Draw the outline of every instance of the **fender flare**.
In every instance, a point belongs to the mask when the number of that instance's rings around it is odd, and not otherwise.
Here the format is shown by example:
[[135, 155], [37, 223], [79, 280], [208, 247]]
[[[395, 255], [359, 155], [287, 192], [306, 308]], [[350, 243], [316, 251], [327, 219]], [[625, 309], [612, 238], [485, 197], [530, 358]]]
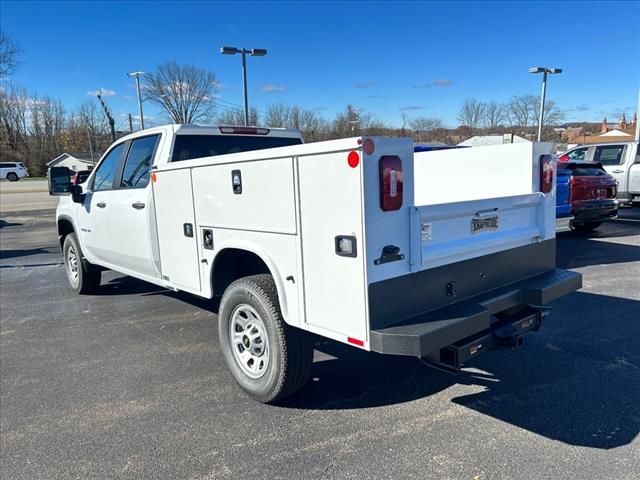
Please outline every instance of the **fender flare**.
[[219, 255], [226, 250], [233, 249], [246, 251], [255, 255], [262, 260], [267, 267], [274, 280], [276, 287], [281, 311], [284, 319], [287, 324], [293, 325], [290, 320], [286, 291], [283, 279], [275, 263], [269, 254], [262, 248], [254, 243], [241, 241], [236, 241], [232, 243], [224, 243], [218, 247], [217, 251], [211, 263], [210, 280], [213, 280], [213, 266], [215, 265]]

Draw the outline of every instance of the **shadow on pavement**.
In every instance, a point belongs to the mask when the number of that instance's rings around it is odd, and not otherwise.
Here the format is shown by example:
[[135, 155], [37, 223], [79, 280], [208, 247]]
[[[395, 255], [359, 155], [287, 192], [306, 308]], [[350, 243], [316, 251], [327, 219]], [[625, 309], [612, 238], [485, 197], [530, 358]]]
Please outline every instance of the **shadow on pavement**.
[[40, 248], [35, 248], [33, 249], [29, 249], [7, 250], [0, 250], [0, 259], [3, 260], [13, 258], [23, 257], [42, 254], [47, 254], [52, 253], [48, 249]]
[[484, 387], [483, 391], [453, 399], [455, 403], [543, 436], [573, 445], [607, 449], [629, 444], [640, 431], [640, 301], [583, 293], [572, 295], [572, 308], [563, 307], [563, 311], [584, 312], [562, 318], [562, 311], [552, 316], [539, 334], [529, 334], [522, 349], [490, 352], [469, 365], [488, 373], [468, 371], [453, 376], [429, 369], [414, 358], [386, 357], [353, 349], [333, 342], [322, 342], [317, 348], [330, 358], [314, 362], [312, 379], [302, 391], [284, 402], [281, 406], [287, 408], [330, 410], [369, 408], [411, 401], [432, 395], [457, 383]]
[[0, 219], [0, 229], [2, 228], [14, 226], [22, 226], [22, 224], [20, 223], [13, 222], [9, 222]]
[[600, 241], [596, 239], [587, 237], [574, 237], [569, 239], [559, 237], [556, 243], [557, 253], [556, 261], [558, 267], [570, 269], [583, 267], [593, 265], [603, 265], [621, 263], [635, 262], [640, 261], [640, 245], [634, 245]]

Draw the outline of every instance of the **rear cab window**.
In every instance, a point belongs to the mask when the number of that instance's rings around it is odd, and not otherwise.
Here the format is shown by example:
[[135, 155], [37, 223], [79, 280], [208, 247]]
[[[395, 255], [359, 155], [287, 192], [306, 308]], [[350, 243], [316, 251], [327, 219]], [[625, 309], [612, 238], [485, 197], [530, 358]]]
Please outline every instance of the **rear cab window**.
[[585, 160], [588, 149], [588, 147], [584, 147], [569, 151], [567, 154], [567, 156], [569, 160], [580, 161]]
[[623, 154], [625, 146], [623, 145], [609, 145], [605, 146], [600, 146], [596, 148], [594, 156], [593, 161], [599, 162], [603, 165], [620, 165], [623, 161]]
[[302, 139], [293, 137], [280, 137], [237, 135], [223, 135], [189, 134], [176, 134], [174, 143], [171, 161], [174, 162], [212, 156], [288, 146], [302, 144]]
[[607, 176], [608, 174], [602, 167], [601, 165], [589, 163], [582, 164], [572, 163], [558, 163], [558, 170], [563, 170], [568, 171], [574, 176], [588, 177], [599, 176]]

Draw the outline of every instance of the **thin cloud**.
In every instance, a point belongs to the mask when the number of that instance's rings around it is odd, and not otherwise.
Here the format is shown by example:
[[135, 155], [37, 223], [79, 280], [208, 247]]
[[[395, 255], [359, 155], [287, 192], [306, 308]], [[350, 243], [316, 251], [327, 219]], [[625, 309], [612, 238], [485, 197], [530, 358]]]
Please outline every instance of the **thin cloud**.
[[367, 80], [369, 81], [359, 82], [353, 82], [353, 86], [356, 88], [363, 89], [367, 89], [376, 84], [377, 84], [377, 82], [372, 80]]
[[454, 81], [449, 79], [438, 79], [429, 83], [419, 84], [412, 85], [413, 88], [421, 88], [442, 87], [446, 87], [454, 85]]
[[87, 95], [92, 96], [96, 96], [99, 94], [104, 97], [112, 96], [116, 95], [116, 92], [112, 90], [104, 88], [99, 88], [101, 89], [95, 90], [87, 91]]
[[286, 90], [287, 89], [283, 86], [272, 84], [265, 84], [261, 86], [261, 90], [264, 92], [281, 92]]
[[421, 110], [425, 108], [422, 106], [414, 105], [410, 105], [408, 106], [404, 106], [398, 109], [401, 111], [410, 111]]

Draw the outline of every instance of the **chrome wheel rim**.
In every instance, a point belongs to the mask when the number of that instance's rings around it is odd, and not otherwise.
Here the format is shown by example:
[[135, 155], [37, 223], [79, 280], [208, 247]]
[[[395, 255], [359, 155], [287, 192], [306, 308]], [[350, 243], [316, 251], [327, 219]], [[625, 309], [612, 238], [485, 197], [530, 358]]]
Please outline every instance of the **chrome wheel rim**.
[[230, 341], [235, 361], [240, 367], [244, 374], [254, 379], [262, 377], [268, 368], [270, 357], [269, 341], [264, 323], [254, 308], [246, 304], [241, 304], [234, 309], [231, 315], [231, 321], [229, 333]]
[[66, 260], [65, 264], [67, 273], [69, 280], [74, 287], [77, 285], [79, 277], [78, 257], [72, 244], [67, 250]]

